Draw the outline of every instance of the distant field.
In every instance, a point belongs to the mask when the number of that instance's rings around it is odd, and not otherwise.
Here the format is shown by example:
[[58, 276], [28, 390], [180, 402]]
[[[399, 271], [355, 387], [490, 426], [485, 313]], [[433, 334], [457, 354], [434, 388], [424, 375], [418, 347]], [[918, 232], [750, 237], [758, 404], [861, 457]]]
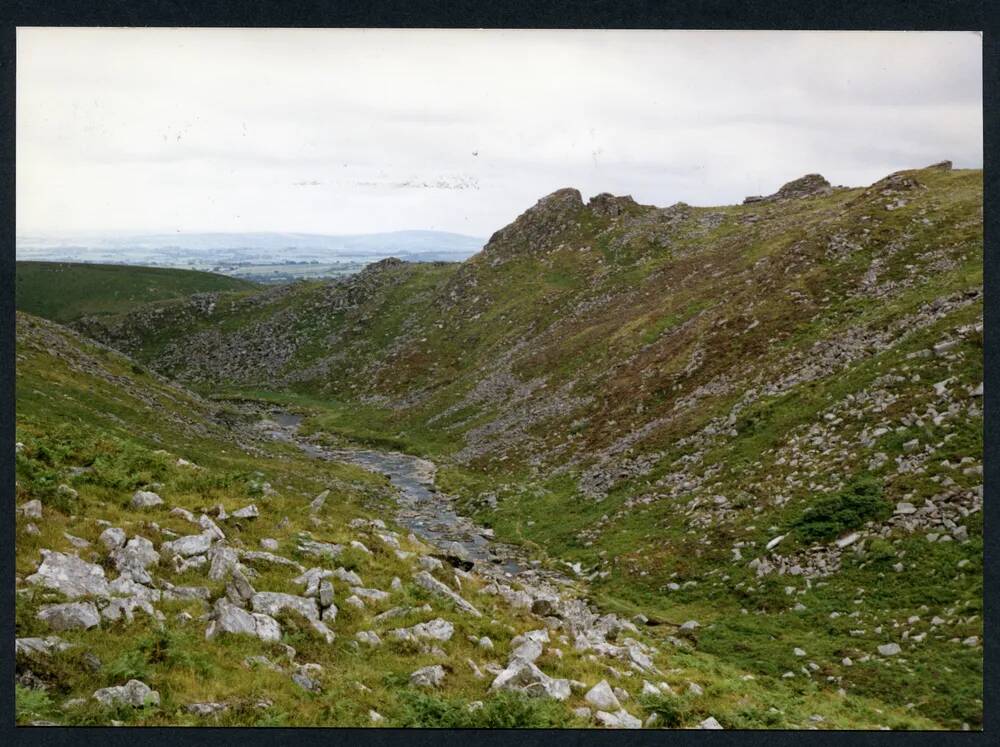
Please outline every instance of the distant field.
[[18, 261], [16, 265], [16, 309], [62, 323], [70, 322], [84, 316], [122, 313], [144, 303], [187, 296], [198, 292], [248, 290], [259, 286], [249, 281], [206, 272], [177, 269], [81, 263]]

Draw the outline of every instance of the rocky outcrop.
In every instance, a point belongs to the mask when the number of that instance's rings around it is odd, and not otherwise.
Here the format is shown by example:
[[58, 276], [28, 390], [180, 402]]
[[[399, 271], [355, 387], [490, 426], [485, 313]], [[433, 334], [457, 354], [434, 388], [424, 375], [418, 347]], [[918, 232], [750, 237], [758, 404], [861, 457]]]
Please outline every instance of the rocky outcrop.
[[506, 227], [494, 233], [482, 251], [482, 256], [496, 262], [501, 262], [517, 254], [527, 252], [540, 252], [550, 247], [553, 240], [573, 226], [584, 204], [579, 189], [565, 188], [556, 191], [541, 199]]
[[776, 202], [830, 194], [834, 190], [829, 182], [819, 174], [809, 174], [784, 184], [775, 194], [767, 196], [752, 196], [745, 199], [743, 204], [749, 204], [763, 202]]
[[596, 215], [611, 218], [615, 218], [627, 213], [639, 206], [631, 196], [615, 196], [609, 193], [601, 193], [591, 198], [586, 206]]

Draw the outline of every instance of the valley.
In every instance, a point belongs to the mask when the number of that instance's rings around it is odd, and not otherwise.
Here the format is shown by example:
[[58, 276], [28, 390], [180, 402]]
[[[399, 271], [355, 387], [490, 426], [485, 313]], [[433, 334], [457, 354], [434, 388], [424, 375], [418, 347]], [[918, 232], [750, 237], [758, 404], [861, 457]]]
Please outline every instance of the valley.
[[[540, 200], [464, 262], [379, 261], [346, 278], [261, 287], [250, 283], [135, 293], [111, 303], [101, 285], [80, 284], [55, 307], [45, 278], [17, 287], [17, 639], [19, 723], [168, 725], [577, 726], [698, 728], [979, 729], [982, 725], [983, 282], [982, 171], [954, 169], [947, 163], [892, 174], [867, 187], [837, 187], [812, 174], [740, 205], [655, 207], [624, 197], [562, 189]], [[157, 692], [138, 699], [93, 693], [132, 680]], [[64, 574], [104, 581], [73, 588]]]

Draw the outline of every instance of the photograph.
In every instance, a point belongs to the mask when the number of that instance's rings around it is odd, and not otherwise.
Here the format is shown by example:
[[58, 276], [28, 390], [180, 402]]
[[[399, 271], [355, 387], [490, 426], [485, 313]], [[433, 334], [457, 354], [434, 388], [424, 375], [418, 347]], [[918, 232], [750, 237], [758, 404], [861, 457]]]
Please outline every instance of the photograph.
[[13, 456], [11, 540], [13, 707], [16, 727], [178, 727], [982, 732], [984, 715], [984, 389], [984, 52], [982, 31], [234, 27], [19, 25], [16, 29], [12, 296]]

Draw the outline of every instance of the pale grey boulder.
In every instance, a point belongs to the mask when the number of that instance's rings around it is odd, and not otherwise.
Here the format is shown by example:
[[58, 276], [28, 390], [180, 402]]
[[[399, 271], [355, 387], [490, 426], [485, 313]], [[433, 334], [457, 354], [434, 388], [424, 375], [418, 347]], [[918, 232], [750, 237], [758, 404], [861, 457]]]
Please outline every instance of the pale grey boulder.
[[251, 519], [259, 517], [259, 511], [255, 504], [251, 504], [247, 506], [239, 509], [231, 513], [231, 518], [242, 519]]
[[279, 641], [281, 636], [280, 626], [274, 618], [262, 613], [250, 613], [233, 604], [224, 598], [219, 598], [213, 606], [213, 617], [206, 631], [206, 639], [212, 639], [221, 633], [228, 633], [240, 635], [251, 635], [265, 641]]
[[315, 599], [277, 592], [257, 592], [250, 600], [251, 606], [255, 612], [273, 616], [284, 610], [292, 610], [306, 618], [314, 629], [329, 643], [335, 639], [335, 635], [322, 620], [320, 609]]
[[642, 727], [641, 720], [633, 716], [623, 709], [619, 709], [615, 713], [599, 710], [595, 714], [596, 719], [604, 726], [608, 728], [631, 729], [638, 729]]
[[127, 540], [126, 532], [122, 529], [117, 527], [109, 527], [102, 532], [99, 536], [99, 540], [108, 551], [114, 551], [124, 546]]
[[103, 688], [94, 692], [93, 697], [107, 707], [125, 705], [135, 707], [142, 707], [146, 705], [159, 705], [160, 699], [159, 693], [138, 680], [133, 679], [128, 681], [125, 685]]
[[400, 628], [389, 631], [389, 635], [395, 639], [404, 640], [431, 639], [442, 641], [450, 640], [454, 632], [454, 626], [449, 622], [441, 618], [437, 618], [428, 622], [417, 624], [409, 628]]
[[37, 619], [43, 621], [51, 628], [56, 631], [88, 629], [100, 625], [100, 616], [95, 605], [89, 602], [68, 603], [48, 605], [41, 608], [37, 615]]
[[425, 571], [420, 571], [414, 577], [414, 581], [421, 587], [438, 595], [450, 599], [460, 610], [478, 618], [482, 616], [478, 609], [444, 584]]
[[445, 669], [440, 665], [433, 665], [418, 669], [410, 674], [410, 683], [416, 686], [423, 687], [430, 687], [434, 688], [438, 687], [442, 684], [445, 677]]
[[533, 662], [514, 657], [496, 676], [489, 689], [499, 691], [504, 690], [521, 691], [534, 695], [544, 695], [559, 700], [564, 700], [571, 695], [571, 686], [569, 681], [564, 679], [554, 679], [540, 670]]
[[223, 581], [228, 577], [233, 569], [239, 567], [239, 555], [236, 550], [230, 547], [222, 545], [214, 545], [207, 554], [207, 557], [210, 562], [210, 566], [208, 574], [209, 579], [216, 581]]
[[186, 557], [206, 554], [216, 537], [207, 531], [199, 534], [183, 536], [175, 540], [162, 543], [160, 550], [167, 557], [175, 556]]
[[161, 505], [165, 502], [156, 492], [138, 490], [133, 495], [130, 502], [131, 507], [137, 509], [146, 509]]
[[121, 574], [129, 576], [138, 583], [147, 584], [153, 580], [147, 570], [151, 566], [159, 562], [160, 557], [151, 541], [141, 536], [135, 536], [122, 547], [109, 554], [115, 566]]
[[150, 616], [155, 617], [156, 612], [150, 602], [141, 597], [135, 596], [136, 597], [114, 598], [101, 611], [101, 616], [105, 619], [111, 621], [116, 621], [123, 618], [130, 623], [134, 620], [134, 614], [136, 610], [140, 610]]
[[28, 656], [48, 656], [54, 653], [63, 651], [70, 648], [74, 645], [57, 636], [47, 636], [43, 638], [37, 637], [15, 638], [15, 651], [16, 655]]
[[98, 565], [86, 562], [77, 556], [49, 550], [41, 550], [43, 560], [34, 574], [27, 577], [27, 582], [33, 585], [43, 586], [60, 592], [70, 599], [85, 596], [106, 596], [108, 592], [108, 584], [103, 568]]
[[322, 509], [330, 492], [329, 490], [324, 490], [312, 500], [309, 507], [311, 513], [317, 513]]

